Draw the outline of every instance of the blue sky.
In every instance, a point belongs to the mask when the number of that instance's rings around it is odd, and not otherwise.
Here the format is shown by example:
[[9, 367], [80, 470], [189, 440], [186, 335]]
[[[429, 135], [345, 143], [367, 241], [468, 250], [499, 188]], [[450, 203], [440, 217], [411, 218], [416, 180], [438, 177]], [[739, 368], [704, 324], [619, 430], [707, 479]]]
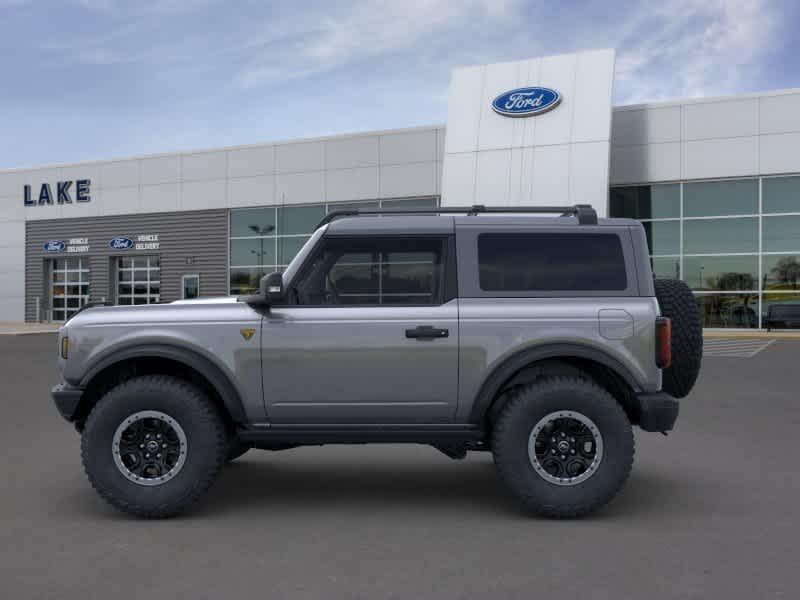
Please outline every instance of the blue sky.
[[259, 142], [338, 133], [445, 123], [449, 74], [453, 67], [605, 47], [618, 48], [614, 103], [622, 104], [793, 87], [800, 87], [800, 44], [795, 33], [800, 20], [800, 3], [789, 0], [526, 1], [508, 0], [297, 1], [283, 2], [192, 0], [80, 0], [61, 2], [0, 0], [0, 169]]

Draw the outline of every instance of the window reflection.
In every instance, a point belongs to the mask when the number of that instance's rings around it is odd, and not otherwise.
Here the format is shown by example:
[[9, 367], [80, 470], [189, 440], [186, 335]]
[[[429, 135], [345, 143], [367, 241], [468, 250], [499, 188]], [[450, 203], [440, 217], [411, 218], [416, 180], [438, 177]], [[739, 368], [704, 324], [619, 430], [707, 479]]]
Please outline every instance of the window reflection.
[[751, 294], [730, 295], [722, 294], [705, 294], [697, 295], [696, 299], [701, 316], [703, 327], [716, 328], [758, 328], [758, 294]]

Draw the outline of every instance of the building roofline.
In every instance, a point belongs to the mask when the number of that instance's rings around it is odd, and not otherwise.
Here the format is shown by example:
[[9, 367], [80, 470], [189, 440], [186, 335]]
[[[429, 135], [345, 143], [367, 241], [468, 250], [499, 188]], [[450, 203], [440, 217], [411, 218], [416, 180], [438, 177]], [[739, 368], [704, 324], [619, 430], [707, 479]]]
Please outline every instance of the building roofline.
[[643, 103], [628, 105], [619, 105], [611, 107], [613, 111], [631, 111], [684, 105], [691, 104], [701, 104], [718, 102], [735, 101], [745, 99], [751, 99], [763, 97], [774, 97], [795, 94], [800, 94], [800, 88], [786, 88], [788, 89], [775, 90], [720, 96], [689, 98], [670, 100], [658, 102]]
[[402, 128], [398, 128], [310, 137], [287, 139], [229, 146], [211, 147], [118, 157], [63, 163], [55, 163], [0, 169], [0, 174], [15, 173], [58, 168], [78, 167], [146, 159], [160, 158], [183, 155], [233, 151], [271, 146], [280, 146], [303, 143], [310, 143], [345, 138], [358, 138], [379, 135], [387, 135], [440, 130], [445, 129], [445, 124], [434, 124]]

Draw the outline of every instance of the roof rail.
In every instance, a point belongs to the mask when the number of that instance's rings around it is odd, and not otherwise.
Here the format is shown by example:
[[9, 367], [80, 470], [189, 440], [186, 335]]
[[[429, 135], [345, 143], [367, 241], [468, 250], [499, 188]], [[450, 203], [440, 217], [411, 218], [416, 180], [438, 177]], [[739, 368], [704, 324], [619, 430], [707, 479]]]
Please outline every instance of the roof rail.
[[465, 214], [469, 216], [492, 213], [553, 214], [560, 214], [560, 216], [575, 216], [579, 224], [586, 225], [596, 225], [598, 221], [595, 209], [591, 205], [580, 204], [572, 206], [495, 206], [475, 205], [468, 207], [445, 207], [409, 209], [401, 208], [357, 209], [338, 210], [328, 213], [318, 224], [317, 229], [339, 218], [357, 216], [388, 215], [428, 215], [451, 214]]

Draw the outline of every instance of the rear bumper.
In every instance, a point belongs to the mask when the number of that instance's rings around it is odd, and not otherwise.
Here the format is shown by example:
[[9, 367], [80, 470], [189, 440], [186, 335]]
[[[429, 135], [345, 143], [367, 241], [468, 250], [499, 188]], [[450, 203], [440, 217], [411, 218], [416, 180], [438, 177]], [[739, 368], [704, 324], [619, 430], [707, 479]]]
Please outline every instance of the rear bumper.
[[642, 430], [650, 432], [664, 432], [672, 430], [679, 414], [679, 401], [663, 391], [649, 394], [641, 394], [637, 395], [639, 418], [639, 425]]
[[60, 383], [52, 388], [51, 393], [56, 407], [61, 415], [68, 421], [73, 421], [77, 412], [80, 401], [84, 391], [82, 388], [76, 388], [64, 383]]

